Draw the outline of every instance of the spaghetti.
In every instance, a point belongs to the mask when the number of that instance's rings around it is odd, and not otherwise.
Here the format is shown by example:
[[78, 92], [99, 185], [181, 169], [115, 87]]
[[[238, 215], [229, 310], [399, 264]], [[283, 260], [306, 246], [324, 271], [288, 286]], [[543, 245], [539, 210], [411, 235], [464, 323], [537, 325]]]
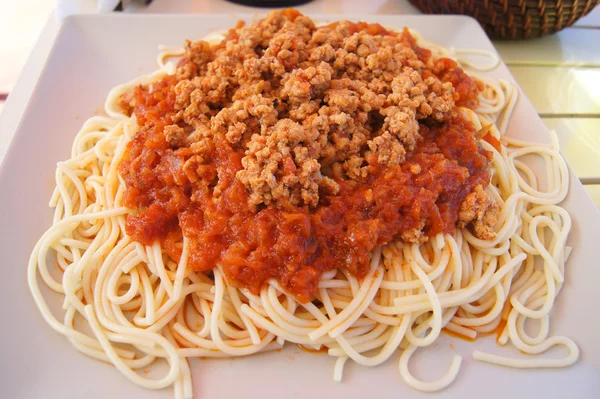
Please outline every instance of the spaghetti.
[[[273, 278], [257, 293], [229, 284], [220, 265], [210, 273], [195, 272], [189, 267], [190, 241], [184, 236], [178, 246], [182, 256], [174, 260], [157, 241], [150, 245], [142, 245], [126, 234], [127, 216], [133, 211], [123, 205], [126, 186], [118, 171], [128, 144], [140, 129], [136, 117], [123, 112], [119, 102], [122, 95], [173, 74], [175, 65], [165, 59], [183, 54], [175, 49], [165, 49], [158, 58], [159, 71], [112, 89], [105, 104], [107, 116], [89, 118], [75, 138], [70, 159], [57, 165], [56, 188], [49, 205], [54, 208], [53, 224], [36, 243], [28, 267], [28, 281], [32, 295], [45, 320], [85, 355], [112, 364], [130, 381], [149, 390], [174, 386], [176, 398], [192, 398], [189, 358], [243, 356], [274, 350], [289, 342], [316, 349], [327, 348], [328, 354], [337, 358], [333, 379], [341, 382], [344, 365], [349, 359], [364, 366], [378, 366], [400, 349], [399, 372], [405, 383], [421, 391], [439, 391], [454, 382], [460, 370], [461, 358], [455, 355], [446, 374], [433, 382], [420, 381], [410, 373], [410, 359], [417, 349], [433, 344], [444, 329], [471, 339], [504, 325], [497, 341], [501, 346], [509, 342], [526, 354], [540, 354], [555, 346], [564, 346], [569, 353], [561, 359], [515, 359], [475, 351], [475, 360], [516, 368], [566, 367], [578, 360], [578, 348], [568, 337], [549, 337], [549, 314], [564, 281], [565, 263], [571, 249], [565, 245], [571, 225], [569, 214], [558, 205], [568, 192], [568, 171], [553, 135], [551, 145], [521, 142], [504, 135], [518, 93], [510, 82], [480, 77], [483, 86], [476, 109], [460, 108], [461, 117], [471, 122], [477, 131], [485, 129], [500, 145], [491, 140], [479, 142], [490, 154], [491, 183], [485, 191], [501, 206], [493, 240], [482, 240], [466, 228], [438, 234], [422, 244], [394, 240], [372, 251], [366, 273], [361, 279], [344, 269], [325, 270], [316, 288], [318, 302], [300, 301]], [[62, 320], [55, 317], [40, 291], [38, 279], [50, 289], [64, 297]], [[165, 360], [169, 367], [164, 376], [154, 380], [138, 373], [158, 360]], [[430, 49], [435, 56], [454, 58], [469, 51], [450, 51], [425, 41], [413, 32], [420, 46]], [[534, 154], [546, 163], [543, 180], [521, 159]], [[529, 319], [539, 321], [540, 329], [536, 336], [529, 335], [524, 326]]]

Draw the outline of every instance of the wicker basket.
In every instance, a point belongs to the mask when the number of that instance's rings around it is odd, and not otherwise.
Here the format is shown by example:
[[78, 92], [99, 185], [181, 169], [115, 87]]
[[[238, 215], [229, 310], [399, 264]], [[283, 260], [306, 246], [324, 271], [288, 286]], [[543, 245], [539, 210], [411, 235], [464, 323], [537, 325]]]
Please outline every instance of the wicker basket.
[[588, 13], [598, 4], [600, 0], [554, 0], [550, 1], [538, 0], [410, 0], [411, 3], [425, 13], [436, 14], [458, 14], [469, 15], [477, 19], [489, 36], [493, 38], [510, 39], [517, 39], [539, 37], [556, 32], [571, 25], [580, 18]]

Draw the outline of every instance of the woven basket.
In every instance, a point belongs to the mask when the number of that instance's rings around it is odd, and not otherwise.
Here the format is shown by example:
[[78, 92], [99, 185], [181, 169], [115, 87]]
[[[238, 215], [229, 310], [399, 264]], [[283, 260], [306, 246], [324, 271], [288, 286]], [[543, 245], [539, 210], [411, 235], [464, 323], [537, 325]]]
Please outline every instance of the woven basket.
[[436, 14], [459, 14], [468, 15], [477, 19], [489, 36], [493, 38], [506, 39], [517, 39], [539, 37], [556, 32], [571, 25], [599, 4], [600, 0], [554, 0], [550, 1], [538, 0], [408, 0], [414, 5], [425, 13]]

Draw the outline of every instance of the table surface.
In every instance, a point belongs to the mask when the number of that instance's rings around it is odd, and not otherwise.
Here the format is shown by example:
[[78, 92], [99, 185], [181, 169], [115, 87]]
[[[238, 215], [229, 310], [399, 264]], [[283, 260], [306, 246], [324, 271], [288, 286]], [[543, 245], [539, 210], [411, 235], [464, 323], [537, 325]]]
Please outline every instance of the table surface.
[[[494, 42], [499, 53], [549, 129], [554, 129], [558, 135], [562, 152], [596, 205], [600, 207], [600, 50], [600, 6], [573, 26], [548, 37], [523, 41], [498, 41]], [[0, 1], [0, 161], [2, 160], [36, 82], [17, 79], [24, 67], [28, 68], [31, 76], [38, 76], [56, 36], [60, 23], [53, 12], [55, 0]], [[316, 0], [297, 8], [306, 13], [341, 14], [419, 14], [420, 12], [405, 0]], [[142, 1], [131, 0], [125, 2], [126, 12], [149, 13], [227, 13], [256, 12], [257, 8], [242, 6], [222, 0], [156, 0], [149, 6], [142, 6]], [[12, 91], [19, 92], [18, 96], [10, 97], [4, 103], [4, 97]], [[31, 52], [35, 45], [37, 51]]]

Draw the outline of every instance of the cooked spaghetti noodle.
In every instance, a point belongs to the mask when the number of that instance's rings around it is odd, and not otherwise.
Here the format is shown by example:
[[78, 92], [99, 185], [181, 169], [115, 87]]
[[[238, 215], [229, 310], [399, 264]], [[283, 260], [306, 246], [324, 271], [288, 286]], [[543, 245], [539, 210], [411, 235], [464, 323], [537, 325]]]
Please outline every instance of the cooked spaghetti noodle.
[[[503, 346], [509, 342], [524, 353], [536, 356], [555, 346], [564, 346], [569, 353], [561, 359], [530, 358], [514, 359], [475, 351], [474, 359], [509, 367], [525, 368], [564, 367], [572, 364], [578, 359], [578, 347], [567, 337], [549, 336], [549, 314], [564, 281], [564, 266], [570, 250], [566, 243], [571, 224], [569, 214], [558, 205], [568, 193], [568, 171], [553, 135], [551, 145], [521, 142], [504, 135], [513, 108], [517, 100], [517, 89], [509, 82], [479, 77], [483, 84], [476, 109], [459, 108], [460, 116], [498, 140], [480, 141], [481, 146], [490, 153], [491, 184], [485, 190], [500, 207], [494, 239], [485, 240], [477, 237], [469, 228], [458, 228], [454, 233], [440, 233], [421, 243], [409, 243], [396, 239], [372, 251], [367, 272], [361, 279], [344, 269], [325, 270], [316, 289], [318, 301], [300, 301], [272, 278], [258, 293], [229, 283], [220, 265], [209, 274], [189, 268], [190, 242], [185, 236], [177, 245], [182, 254], [178, 260], [168, 254], [158, 240], [148, 246], [135, 241], [126, 232], [127, 216], [133, 212], [123, 204], [126, 186], [118, 170], [129, 143], [140, 128], [136, 116], [123, 112], [119, 98], [140, 85], [148, 85], [174, 73], [175, 66], [165, 60], [183, 52], [166, 48], [158, 58], [160, 70], [111, 90], [105, 105], [107, 116], [90, 118], [75, 138], [70, 159], [57, 165], [56, 188], [49, 205], [54, 208], [53, 224], [36, 243], [28, 266], [28, 282], [36, 303], [46, 321], [85, 355], [112, 364], [131, 382], [150, 390], [174, 386], [176, 398], [192, 398], [189, 358], [244, 356], [277, 349], [289, 342], [316, 349], [327, 348], [328, 354], [337, 358], [332, 379], [340, 381], [348, 358], [364, 366], [378, 366], [400, 350], [399, 371], [404, 382], [421, 391], [437, 391], [454, 382], [460, 370], [461, 358], [455, 354], [446, 374], [431, 382], [422, 381], [410, 374], [410, 357], [420, 348], [433, 344], [444, 329], [472, 339], [503, 326], [497, 342]], [[41, 292], [38, 280], [64, 297], [62, 319], [55, 318]], [[154, 380], [137, 373], [162, 358], [170, 365], [164, 377]], [[434, 56], [454, 58], [469, 51], [450, 51], [421, 39], [413, 32], [420, 45], [431, 50]], [[535, 154], [545, 162], [545, 175], [542, 180], [521, 158]], [[536, 336], [529, 335], [524, 326], [529, 319], [539, 321], [540, 329]], [[463, 62], [465, 68], [476, 66]]]

